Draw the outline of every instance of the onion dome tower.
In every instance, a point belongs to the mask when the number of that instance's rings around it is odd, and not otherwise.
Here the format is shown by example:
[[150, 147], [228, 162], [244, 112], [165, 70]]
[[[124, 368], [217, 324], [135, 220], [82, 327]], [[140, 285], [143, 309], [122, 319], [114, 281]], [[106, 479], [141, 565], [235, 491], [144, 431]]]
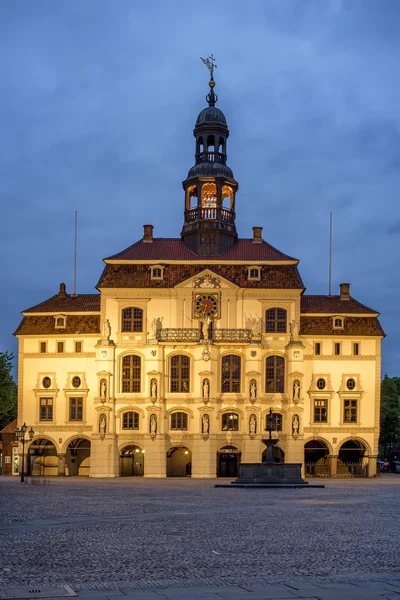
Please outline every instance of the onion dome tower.
[[218, 98], [214, 91], [215, 83], [212, 71], [216, 68], [212, 54], [207, 60], [202, 59], [210, 71], [209, 92], [206, 98], [209, 106], [202, 110], [198, 116], [194, 130], [195, 144], [195, 165], [189, 170], [187, 178], [182, 182], [185, 193], [185, 203], [184, 222], [181, 235], [185, 245], [191, 250], [201, 256], [216, 255], [221, 254], [233, 246], [237, 239], [237, 234], [235, 224], [235, 196], [238, 189], [238, 183], [234, 178], [232, 170], [226, 164], [227, 156], [226, 149], [229, 132], [225, 116], [221, 110], [215, 107]]

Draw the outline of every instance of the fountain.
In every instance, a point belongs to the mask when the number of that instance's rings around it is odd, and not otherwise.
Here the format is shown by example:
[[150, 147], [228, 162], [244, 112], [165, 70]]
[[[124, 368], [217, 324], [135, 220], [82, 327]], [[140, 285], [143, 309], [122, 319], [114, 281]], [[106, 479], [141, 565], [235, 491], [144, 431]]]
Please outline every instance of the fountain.
[[301, 473], [302, 463], [292, 463], [276, 462], [274, 455], [274, 446], [279, 442], [278, 438], [272, 439], [273, 423], [272, 408], [270, 408], [268, 419], [268, 427], [264, 430], [270, 433], [267, 439], [262, 439], [262, 443], [266, 445], [266, 453], [265, 460], [260, 463], [241, 463], [239, 467], [239, 475], [237, 479], [230, 484], [218, 484], [214, 487], [242, 487], [293, 488], [299, 488], [303, 487], [312, 488], [324, 488], [324, 485], [313, 484], [311, 485], [301, 477]]

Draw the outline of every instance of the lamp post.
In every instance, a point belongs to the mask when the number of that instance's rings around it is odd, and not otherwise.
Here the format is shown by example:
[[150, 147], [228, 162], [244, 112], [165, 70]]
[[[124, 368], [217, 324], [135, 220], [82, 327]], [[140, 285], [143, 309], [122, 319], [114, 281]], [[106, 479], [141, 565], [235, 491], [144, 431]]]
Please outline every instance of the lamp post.
[[[21, 479], [21, 483], [25, 481], [24, 476], [25, 457], [25, 453], [24, 449], [25, 447], [25, 443], [29, 440], [25, 439], [25, 435], [27, 428], [26, 424], [24, 423], [21, 427], [21, 428], [16, 430], [15, 434], [17, 439], [22, 445], [22, 458]], [[28, 433], [30, 440], [32, 440], [34, 436], [34, 431], [31, 426], [31, 428]]]

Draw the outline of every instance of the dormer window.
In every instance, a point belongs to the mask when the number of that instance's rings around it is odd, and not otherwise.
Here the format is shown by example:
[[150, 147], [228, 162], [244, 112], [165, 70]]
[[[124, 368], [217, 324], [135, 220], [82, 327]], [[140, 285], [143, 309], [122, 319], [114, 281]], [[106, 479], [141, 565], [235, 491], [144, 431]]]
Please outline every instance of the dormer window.
[[252, 280], [255, 281], [260, 280], [261, 272], [261, 271], [260, 267], [256, 266], [250, 266], [252, 267], [248, 267], [248, 280]]
[[62, 328], [66, 328], [66, 316], [62, 315], [56, 315], [55, 318], [55, 328], [59, 329]]
[[160, 265], [155, 265], [151, 267], [151, 279], [156, 280], [161, 280], [163, 279], [163, 275], [164, 267]]
[[344, 327], [344, 319], [345, 318], [336, 316], [334, 317], [333, 318], [333, 329], [343, 329]]

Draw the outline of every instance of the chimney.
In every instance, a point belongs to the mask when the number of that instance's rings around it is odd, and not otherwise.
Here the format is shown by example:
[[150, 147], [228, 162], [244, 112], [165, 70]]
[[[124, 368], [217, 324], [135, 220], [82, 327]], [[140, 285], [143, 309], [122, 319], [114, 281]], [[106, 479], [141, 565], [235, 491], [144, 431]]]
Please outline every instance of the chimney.
[[253, 227], [253, 243], [262, 243], [262, 227]]
[[144, 230], [143, 241], [146, 242], [153, 242], [153, 225], [147, 224], [149, 225], [144, 225]]
[[60, 289], [58, 294], [58, 298], [65, 298], [66, 296], [66, 287], [65, 283], [60, 283]]
[[349, 300], [350, 298], [350, 284], [348, 283], [341, 283], [340, 286], [340, 299], [343, 300]]

